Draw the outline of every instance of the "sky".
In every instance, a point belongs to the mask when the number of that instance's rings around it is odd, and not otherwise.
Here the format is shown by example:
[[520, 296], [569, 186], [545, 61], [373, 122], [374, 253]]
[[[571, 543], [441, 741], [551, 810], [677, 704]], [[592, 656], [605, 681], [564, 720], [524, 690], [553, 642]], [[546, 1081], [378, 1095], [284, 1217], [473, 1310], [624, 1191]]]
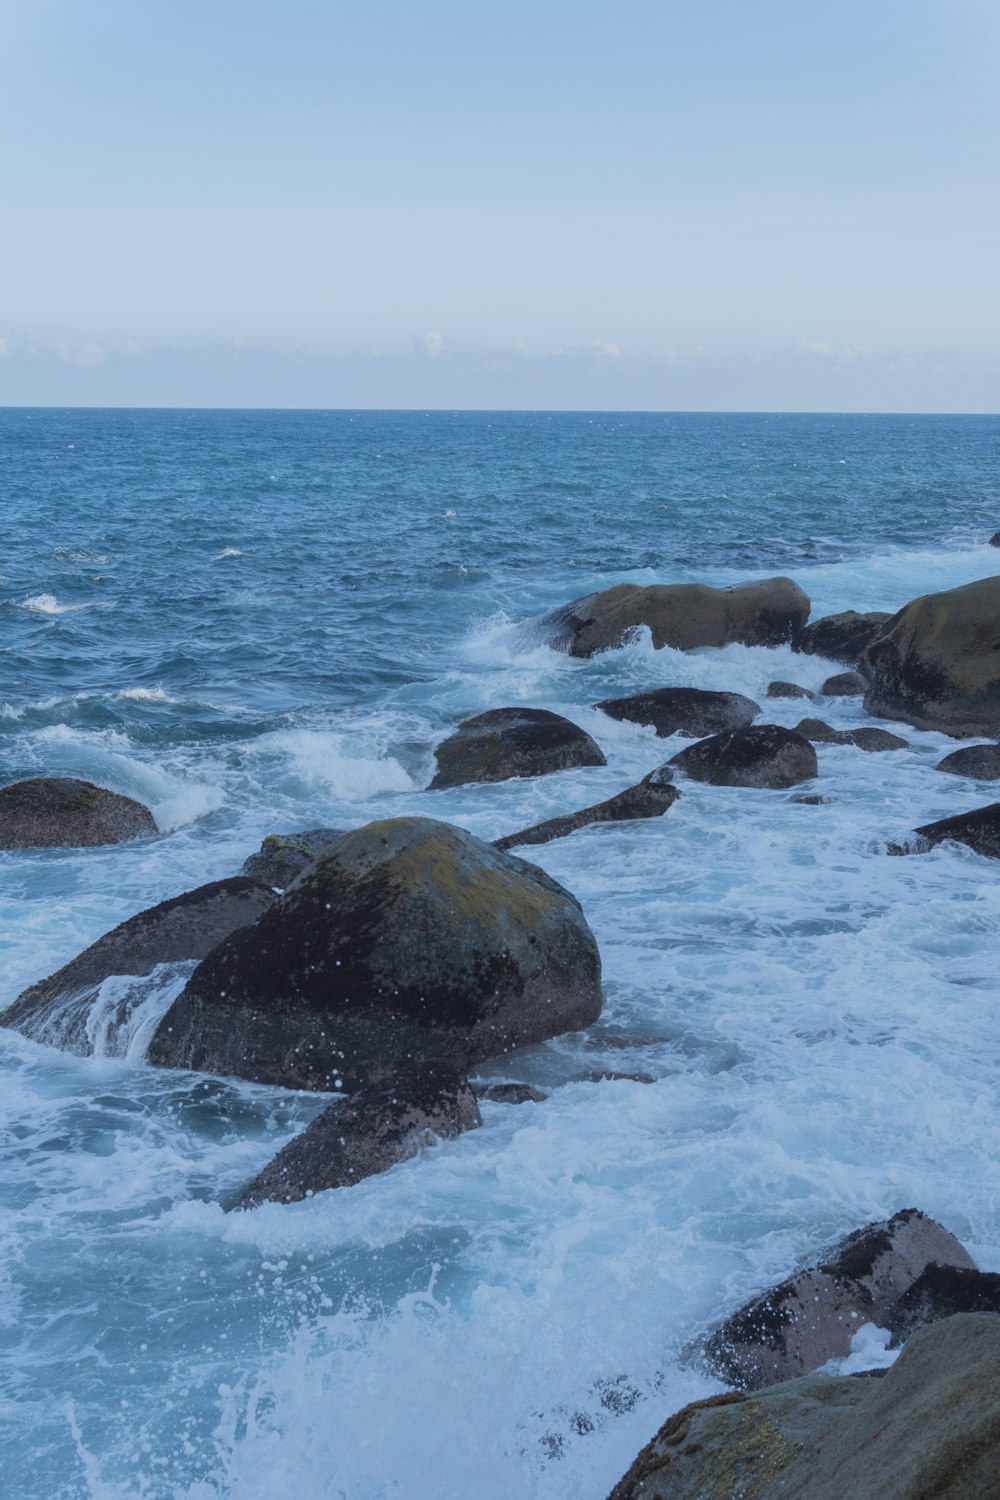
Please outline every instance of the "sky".
[[670, 0], [198, 0], [0, 0], [0, 404], [714, 410], [1000, 411], [1000, 4], [995, 0]]

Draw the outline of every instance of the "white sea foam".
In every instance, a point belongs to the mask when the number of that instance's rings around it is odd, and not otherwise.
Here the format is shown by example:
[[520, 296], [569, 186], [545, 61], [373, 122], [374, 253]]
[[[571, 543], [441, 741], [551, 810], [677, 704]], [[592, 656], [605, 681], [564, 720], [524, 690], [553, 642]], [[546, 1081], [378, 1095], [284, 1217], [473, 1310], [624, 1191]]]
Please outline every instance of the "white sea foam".
[[214, 556], [212, 560], [221, 560], [234, 557], [241, 557], [245, 555], [244, 550], [233, 546], [228, 546], [219, 553]]
[[168, 704], [178, 704], [181, 700], [169, 694], [161, 687], [151, 688], [139, 687], [121, 690], [114, 696], [119, 700]]
[[54, 595], [46, 593], [30, 596], [21, 602], [21, 608], [31, 613], [54, 616], [87, 608], [86, 604], [69, 605], [61, 604]]
[[306, 729], [282, 731], [262, 737], [254, 746], [254, 753], [283, 761], [292, 778], [304, 791], [323, 794], [350, 802], [358, 802], [384, 793], [405, 792], [413, 789], [413, 782], [398, 760], [373, 746], [374, 753], [364, 754], [365, 726], [359, 726], [353, 733]]

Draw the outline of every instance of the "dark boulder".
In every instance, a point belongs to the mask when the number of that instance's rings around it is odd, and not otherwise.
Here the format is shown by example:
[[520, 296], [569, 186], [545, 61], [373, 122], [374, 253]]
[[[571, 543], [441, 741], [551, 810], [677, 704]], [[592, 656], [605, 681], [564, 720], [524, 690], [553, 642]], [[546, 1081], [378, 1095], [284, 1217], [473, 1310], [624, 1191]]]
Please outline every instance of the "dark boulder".
[[75, 778], [41, 777], [21, 781], [0, 789], [0, 849], [43, 847], [84, 847], [108, 845], [157, 833], [157, 826], [149, 809], [133, 799]]
[[940, 731], [962, 738], [1000, 735], [1000, 576], [915, 599], [900, 610], [872, 641], [861, 663], [870, 680], [864, 708], [874, 715], [909, 722], [919, 729]]
[[496, 782], [514, 777], [531, 777], [579, 767], [602, 766], [607, 762], [593, 738], [570, 721], [550, 711], [531, 708], [504, 708], [485, 712], [460, 723], [456, 731], [439, 745], [435, 752], [437, 770], [430, 784], [431, 791], [476, 782]]
[[1000, 801], [973, 811], [952, 816], [919, 827], [914, 831], [934, 846], [946, 840], [962, 843], [985, 857], [1000, 858]]
[[1000, 1274], [949, 1265], [930, 1264], [895, 1304], [888, 1325], [892, 1334], [891, 1346], [898, 1346], [906, 1341], [917, 1329], [957, 1314], [987, 1312], [1000, 1315]]
[[296, 1137], [247, 1186], [235, 1207], [249, 1209], [267, 1201], [291, 1203], [332, 1188], [347, 1187], [415, 1156], [439, 1139], [450, 1139], [482, 1123], [477, 1101], [466, 1079], [452, 1069], [439, 1063], [426, 1061], [393, 1071], [388, 1077], [368, 1084], [352, 1097], [332, 1103]]
[[881, 628], [892, 616], [886, 612], [859, 613], [851, 610], [821, 618], [805, 626], [797, 635], [793, 643], [793, 650], [800, 653], [819, 656], [856, 667], [864, 651]]
[[766, 697], [770, 699], [805, 699], [814, 700], [816, 696], [813, 692], [797, 684], [781, 680], [774, 680], [767, 686]]
[[294, 833], [268, 835], [263, 840], [259, 852], [248, 857], [242, 868], [242, 873], [270, 886], [284, 889], [324, 848], [345, 830], [318, 828]]
[[980, 1313], [953, 1317], [917, 1332], [881, 1380], [817, 1375], [780, 1383], [751, 1396], [733, 1392], [691, 1404], [667, 1421], [612, 1492], [608, 1500], [997, 1500], [1000, 1444], [1000, 1316]]
[[581, 658], [622, 646], [641, 627], [650, 629], [654, 648], [670, 647], [687, 650], [736, 644], [774, 646], [791, 640], [808, 619], [809, 599], [799, 586], [785, 576], [722, 588], [698, 584], [649, 585], [621, 584], [563, 605], [529, 625], [530, 636]]
[[795, 733], [815, 743], [842, 743], [842, 732], [834, 729], [823, 720], [815, 718], [807, 718], [800, 721], [795, 727]]
[[874, 1223], [845, 1237], [826, 1261], [806, 1269], [747, 1304], [720, 1327], [705, 1344], [709, 1360], [722, 1378], [743, 1389], [756, 1389], [815, 1371], [829, 1360], [847, 1356], [852, 1335], [864, 1321], [886, 1327], [896, 1302], [931, 1262], [975, 1270], [974, 1262], [957, 1239], [935, 1221], [914, 1209], [906, 1209], [886, 1221]]
[[989, 540], [989, 545], [996, 547], [1000, 547], [1000, 532], [995, 532]]
[[821, 691], [823, 696], [862, 696], [867, 690], [868, 684], [865, 678], [855, 671], [850, 671], [833, 675], [824, 681]]
[[487, 1101], [515, 1105], [531, 1102], [544, 1102], [549, 1096], [543, 1091], [529, 1084], [509, 1082], [486, 1085], [476, 1089], [477, 1098]]
[[494, 841], [493, 847], [505, 851], [517, 846], [543, 844], [562, 837], [591, 824], [651, 818], [664, 814], [681, 795], [672, 782], [672, 775], [667, 767], [660, 767], [649, 774], [642, 782], [619, 793], [607, 800], [575, 813], [555, 817]]
[[[270, 887], [242, 876], [207, 884], [138, 913], [110, 931], [60, 969], [24, 990], [0, 1017], [0, 1025], [18, 1031], [35, 1040], [49, 1041], [51, 1023], [72, 998], [93, 999], [99, 986], [110, 976], [148, 976], [159, 965], [203, 958], [233, 932], [253, 922], [276, 899]], [[58, 1033], [60, 1047], [85, 1056], [92, 1050], [86, 1027], [89, 1007], [80, 1004]]]
[[844, 731], [835, 730], [824, 721], [817, 719], [803, 719], [796, 727], [795, 732], [814, 743], [850, 745], [868, 752], [880, 752], [908, 748], [908, 742], [901, 737], [876, 727], [864, 726]]
[[1000, 745], [993, 743], [980, 745], [964, 746], [950, 753], [940, 761], [935, 769], [951, 774], [960, 775], [979, 780], [993, 780], [1000, 779]]
[[427, 818], [400, 818], [368, 824], [335, 840], [252, 925], [232, 935], [202, 962], [153, 1034], [149, 1061], [305, 1089], [356, 1088], [383, 1069], [411, 1060], [434, 1058], [464, 1071], [477, 1062], [593, 1022], [600, 1013], [600, 962], [596, 944], [576, 899], [537, 867], [496, 850], [462, 830]]
[[667, 762], [693, 779], [715, 785], [778, 789], [787, 788], [816, 777], [818, 769], [816, 754], [808, 740], [795, 732], [775, 725], [750, 726], [730, 734], [712, 736], [685, 748]]
[[760, 711], [760, 706], [752, 700], [738, 693], [720, 692], [684, 687], [669, 687], [626, 697], [602, 700], [594, 706], [614, 719], [653, 727], [658, 737], [668, 737], [674, 734], [697, 737], [732, 731], [750, 724]]

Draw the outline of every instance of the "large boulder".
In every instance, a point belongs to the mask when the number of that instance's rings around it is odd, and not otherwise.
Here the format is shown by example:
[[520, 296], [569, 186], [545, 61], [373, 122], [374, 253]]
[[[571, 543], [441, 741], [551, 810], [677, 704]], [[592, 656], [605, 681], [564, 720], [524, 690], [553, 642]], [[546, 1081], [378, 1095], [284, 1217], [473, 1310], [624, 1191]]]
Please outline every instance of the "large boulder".
[[892, 618], [888, 612], [859, 613], [851, 610], [821, 618], [805, 626], [796, 636], [792, 644], [793, 650], [800, 653], [815, 655], [856, 667], [864, 651], [878, 632]]
[[519, 707], [490, 710], [460, 723], [456, 731], [439, 745], [435, 752], [437, 770], [430, 784], [432, 790], [479, 782], [496, 782], [514, 777], [530, 777], [578, 767], [603, 766], [607, 760], [591, 736], [567, 719], [547, 710]]
[[848, 671], [833, 675], [824, 681], [821, 690], [822, 696], [860, 696], [866, 692], [868, 684], [866, 679], [856, 671]]
[[962, 1267], [931, 1263], [895, 1304], [888, 1323], [892, 1335], [891, 1346], [898, 1346], [906, 1341], [917, 1329], [960, 1313], [985, 1312], [1000, 1314], [1000, 1274]]
[[670, 769], [664, 766], [653, 771], [639, 783], [600, 803], [577, 812], [556, 817], [493, 841], [493, 847], [505, 851], [520, 845], [538, 845], [566, 836], [582, 827], [597, 823], [642, 819], [660, 816], [669, 809], [680, 794], [673, 784]]
[[630, 696], [602, 700], [594, 706], [614, 719], [653, 727], [658, 737], [668, 737], [676, 733], [690, 737], [699, 737], [731, 731], [749, 725], [760, 711], [760, 705], [739, 693], [712, 691], [687, 687], [669, 687]]
[[865, 651], [861, 665], [871, 680], [864, 707], [874, 715], [906, 721], [921, 729], [941, 731], [960, 738], [1000, 735], [1000, 577], [993, 577], [912, 600], [887, 623]]
[[93, 1049], [87, 1025], [90, 1005], [102, 983], [111, 976], [148, 976], [159, 965], [201, 959], [233, 932], [255, 921], [276, 897], [270, 887], [245, 877], [234, 877], [204, 885], [145, 910], [123, 922], [54, 973], [30, 986], [0, 1015], [0, 1024], [39, 1041], [57, 1042], [62, 1049], [87, 1056]]
[[918, 827], [915, 831], [934, 846], [946, 840], [962, 843], [985, 857], [1000, 858], [1000, 801], [969, 812], [955, 815]]
[[63, 777], [41, 777], [21, 781], [0, 789], [0, 849], [43, 847], [84, 847], [108, 845], [156, 833], [157, 826], [150, 810], [134, 799], [79, 779]]
[[950, 753], [939, 762], [936, 769], [949, 774], [960, 775], [979, 780], [1000, 780], [1000, 743], [987, 744], [964, 746]]
[[917, 1332], [881, 1380], [817, 1375], [785, 1382], [753, 1395], [730, 1393], [691, 1404], [667, 1421], [612, 1492], [608, 1500], [997, 1500], [1000, 1444], [1000, 1316], [982, 1313], [953, 1317]]
[[440, 1139], [450, 1139], [482, 1123], [477, 1100], [466, 1079], [444, 1064], [423, 1061], [392, 1072], [387, 1078], [368, 1084], [349, 1099], [332, 1103], [296, 1137], [247, 1186], [235, 1207], [248, 1209], [268, 1200], [289, 1204], [328, 1189], [349, 1186], [411, 1158]]
[[576, 899], [538, 868], [493, 848], [462, 830], [424, 817], [373, 822], [334, 841], [251, 926], [233, 934], [202, 962], [153, 1034], [149, 1061], [304, 1089], [358, 1088], [381, 1070], [424, 1057], [448, 1062], [462, 1071], [482, 1060], [593, 1022], [600, 1013], [600, 962], [596, 944]]
[[242, 874], [273, 887], [285, 888], [324, 848], [344, 831], [330, 828], [317, 828], [299, 832], [267, 835], [263, 840], [259, 851], [247, 858], [242, 867]]
[[671, 758], [668, 764], [676, 767], [692, 779], [716, 785], [758, 788], [785, 789], [815, 777], [818, 771], [816, 753], [809, 741], [794, 731], [775, 725], [749, 726], [730, 734], [715, 735], [687, 747]]
[[703, 584], [634, 585], [624, 584], [571, 601], [532, 623], [532, 635], [574, 656], [585, 657], [623, 645], [637, 628], [649, 628], [654, 648], [670, 647], [687, 650], [732, 644], [773, 646], [791, 640], [807, 621], [810, 605], [806, 593], [788, 577], [780, 577], [717, 589]]
[[975, 1270], [975, 1264], [960, 1242], [939, 1224], [915, 1209], [906, 1209], [886, 1221], [871, 1224], [847, 1236], [824, 1262], [806, 1269], [748, 1303], [715, 1331], [706, 1344], [707, 1358], [723, 1379], [743, 1389], [755, 1389], [815, 1371], [829, 1360], [848, 1356], [853, 1333], [866, 1321], [888, 1328], [895, 1304], [931, 1262]]

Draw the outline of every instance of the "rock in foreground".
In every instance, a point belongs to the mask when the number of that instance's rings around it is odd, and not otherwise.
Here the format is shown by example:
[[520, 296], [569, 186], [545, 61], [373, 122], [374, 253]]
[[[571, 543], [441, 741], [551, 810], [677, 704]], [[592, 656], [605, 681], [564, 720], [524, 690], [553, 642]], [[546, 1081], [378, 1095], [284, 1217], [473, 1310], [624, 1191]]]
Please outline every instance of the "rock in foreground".
[[267, 835], [263, 840], [259, 851], [247, 858], [242, 867], [243, 874], [272, 887], [286, 888], [320, 852], [345, 830], [318, 828], [292, 833]]
[[494, 841], [493, 847], [505, 851], [520, 845], [538, 845], [563, 837], [583, 827], [597, 823], [643, 819], [660, 816], [670, 808], [680, 795], [674, 784], [668, 767], [660, 767], [653, 771], [640, 783], [600, 803], [575, 813], [558, 816]]
[[413, 1157], [439, 1139], [450, 1139], [482, 1123], [478, 1104], [469, 1083], [454, 1070], [433, 1061], [402, 1068], [358, 1091], [352, 1098], [331, 1104], [276, 1156], [246, 1188], [236, 1206], [246, 1210], [266, 1201], [292, 1203], [332, 1188], [349, 1186]]
[[60, 777], [45, 777], [24, 780], [0, 789], [0, 849], [56, 847], [86, 847], [108, 845], [157, 833], [157, 826], [150, 810], [133, 799], [82, 780]]
[[670, 647], [687, 650], [733, 644], [773, 646], [791, 640], [807, 621], [810, 606], [808, 596], [788, 577], [779, 577], [720, 589], [701, 584], [636, 585], [627, 583], [571, 601], [533, 623], [533, 633], [553, 646], [579, 658], [622, 646], [634, 631], [642, 627], [650, 629], [654, 648]]
[[690, 1405], [668, 1420], [613, 1491], [609, 1500], [997, 1500], [1000, 1445], [1000, 1317], [989, 1313], [955, 1316], [917, 1333], [882, 1380], [816, 1376], [785, 1382], [753, 1396], [732, 1393]]
[[669, 687], [631, 696], [603, 700], [594, 706], [614, 719], [653, 727], [658, 737], [668, 737], [676, 733], [686, 736], [699, 737], [736, 730], [750, 724], [760, 711], [760, 705], [739, 693], [719, 692], [686, 687]]
[[950, 753], [939, 762], [936, 769], [949, 774], [960, 775], [979, 780], [1000, 780], [1000, 745], [993, 743], [980, 745], [964, 746]]
[[498, 851], [458, 828], [426, 818], [401, 818], [371, 823], [334, 841], [252, 926], [234, 934], [205, 958], [152, 1036], [149, 1061], [305, 1089], [358, 1088], [380, 1071], [412, 1060], [435, 1059], [464, 1071], [474, 1063], [593, 1022], [601, 1012], [600, 963], [596, 944], [576, 899], [537, 867]]
[[1000, 803], [994, 803], [979, 809], [945, 818], [919, 827], [914, 831], [929, 841], [932, 846], [948, 840], [964, 844], [979, 854], [991, 858], [1000, 858]]
[[701, 740], [673, 756], [668, 763], [695, 780], [716, 785], [754, 788], [785, 789], [815, 777], [818, 771], [816, 753], [809, 741], [794, 731], [774, 725], [761, 725]]
[[881, 628], [891, 619], [891, 614], [884, 612], [859, 613], [851, 610], [821, 618], [807, 625], [798, 634], [793, 643], [793, 650], [803, 654], [816, 655], [854, 667], [858, 665], [864, 651]]
[[604, 755], [592, 737], [570, 721], [550, 711], [532, 708], [504, 708], [484, 712], [459, 724], [457, 731], [438, 746], [435, 752], [437, 771], [429, 787], [434, 790], [477, 782], [496, 782], [514, 777], [536, 776], [578, 767], [601, 766], [607, 764]]

